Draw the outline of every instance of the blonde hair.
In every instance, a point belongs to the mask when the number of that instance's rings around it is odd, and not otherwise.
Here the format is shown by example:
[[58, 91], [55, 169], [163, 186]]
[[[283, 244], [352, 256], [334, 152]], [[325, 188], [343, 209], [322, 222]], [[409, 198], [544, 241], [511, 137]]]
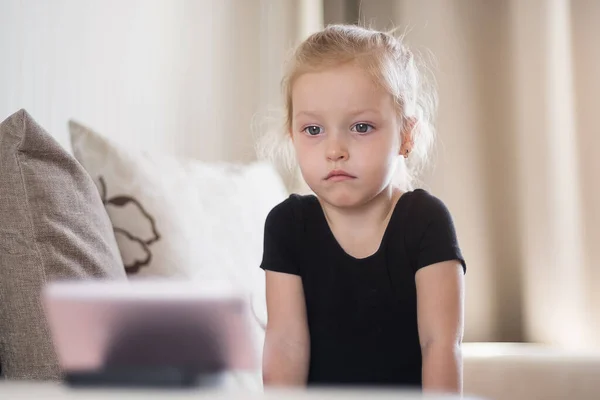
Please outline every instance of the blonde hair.
[[420, 69], [414, 55], [403, 43], [403, 38], [394, 36], [393, 32], [384, 32], [354, 25], [331, 25], [305, 39], [293, 52], [281, 83], [285, 106], [284, 124], [276, 129], [277, 133], [273, 135], [272, 129], [257, 142], [258, 157], [270, 159], [289, 172], [293, 172], [297, 167], [289, 133], [293, 115], [292, 92], [294, 81], [303, 74], [318, 71], [348, 63], [353, 63], [365, 69], [373, 78], [375, 83], [381, 85], [393, 98], [403, 125], [414, 121], [412, 150], [405, 162], [399, 162], [395, 183], [406, 189], [412, 189], [418, 175], [427, 163], [428, 155], [434, 141], [435, 131], [433, 125], [434, 114], [437, 106], [437, 97], [433, 85], [429, 83]]

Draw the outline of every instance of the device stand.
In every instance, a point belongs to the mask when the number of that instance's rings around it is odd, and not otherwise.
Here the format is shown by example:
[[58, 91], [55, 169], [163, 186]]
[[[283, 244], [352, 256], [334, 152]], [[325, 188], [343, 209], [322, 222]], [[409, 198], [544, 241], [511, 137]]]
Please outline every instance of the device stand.
[[152, 367], [134, 368], [112, 367], [100, 371], [78, 372], [70, 372], [65, 374], [64, 381], [68, 386], [75, 387], [103, 387], [148, 388], [181, 388], [204, 387], [212, 388], [220, 386], [223, 382], [223, 373], [210, 373], [194, 371], [183, 368], [171, 367]]

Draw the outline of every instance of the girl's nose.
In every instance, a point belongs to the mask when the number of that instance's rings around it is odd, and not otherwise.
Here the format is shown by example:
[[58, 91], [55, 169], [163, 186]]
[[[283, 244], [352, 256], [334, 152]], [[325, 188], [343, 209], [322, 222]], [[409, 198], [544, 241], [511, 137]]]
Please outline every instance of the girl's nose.
[[343, 141], [336, 137], [334, 137], [329, 140], [327, 151], [327, 159], [334, 162], [339, 161], [344, 161], [348, 159], [349, 155], [347, 147]]

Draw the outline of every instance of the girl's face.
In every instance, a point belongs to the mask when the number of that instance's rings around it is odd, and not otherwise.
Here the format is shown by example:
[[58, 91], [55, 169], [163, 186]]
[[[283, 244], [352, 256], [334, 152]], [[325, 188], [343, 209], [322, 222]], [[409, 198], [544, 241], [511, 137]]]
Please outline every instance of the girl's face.
[[318, 196], [331, 205], [345, 207], [362, 205], [376, 196], [391, 183], [401, 149], [401, 124], [391, 95], [377, 85], [359, 66], [345, 65], [318, 72], [303, 74], [295, 81], [292, 90], [292, 101], [293, 109], [291, 134], [302, 175], [309, 186]]

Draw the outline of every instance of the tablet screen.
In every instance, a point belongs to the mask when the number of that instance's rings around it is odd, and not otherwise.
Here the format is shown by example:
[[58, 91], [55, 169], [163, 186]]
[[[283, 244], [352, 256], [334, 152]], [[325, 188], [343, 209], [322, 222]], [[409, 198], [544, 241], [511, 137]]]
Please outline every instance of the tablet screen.
[[113, 367], [125, 367], [144, 368], [180, 367], [207, 372], [255, 369], [261, 367], [250, 328], [251, 314], [248, 298], [244, 292], [222, 282], [190, 282], [145, 280], [125, 282], [94, 281], [54, 282], [45, 288], [43, 300], [56, 351], [63, 369], [68, 372], [91, 371]]

